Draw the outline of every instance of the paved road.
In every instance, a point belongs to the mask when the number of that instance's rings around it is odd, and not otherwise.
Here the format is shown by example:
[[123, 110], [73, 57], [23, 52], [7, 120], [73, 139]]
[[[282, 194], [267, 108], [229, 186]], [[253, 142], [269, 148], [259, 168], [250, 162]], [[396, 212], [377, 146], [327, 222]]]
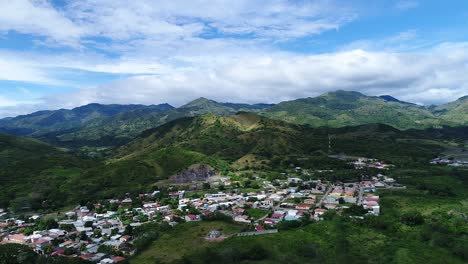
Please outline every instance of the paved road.
[[331, 185], [327, 190], [319, 202], [318, 204], [317, 202], [317, 207], [320, 208], [323, 202], [327, 197], [328, 195], [334, 187], [334, 185]]
[[360, 184], [359, 185], [359, 193], [357, 203], [357, 205], [361, 205], [362, 204], [362, 200], [364, 191], [364, 187]]

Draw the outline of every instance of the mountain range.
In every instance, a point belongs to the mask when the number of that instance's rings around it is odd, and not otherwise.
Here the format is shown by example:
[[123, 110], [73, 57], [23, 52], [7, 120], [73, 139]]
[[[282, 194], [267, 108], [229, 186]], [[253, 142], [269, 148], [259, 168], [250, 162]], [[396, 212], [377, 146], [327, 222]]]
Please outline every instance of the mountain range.
[[111, 138], [124, 139], [132, 138], [145, 130], [181, 117], [194, 116], [206, 113], [213, 113], [217, 115], [226, 115], [241, 111], [259, 112], [269, 117], [299, 124], [308, 124], [314, 127], [325, 126], [339, 127], [372, 123], [381, 123], [390, 125], [400, 129], [438, 127], [445, 125], [452, 126], [463, 125], [467, 123], [468, 109], [468, 97], [466, 96], [447, 104], [427, 107], [401, 101], [388, 95], [379, 97], [367, 96], [357, 92], [341, 91], [335, 91], [318, 96], [282, 102], [276, 105], [268, 104], [259, 104], [251, 105], [247, 104], [221, 103], [204, 98], [200, 98], [178, 108], [172, 106], [168, 104], [154, 105], [111, 105], [91, 104], [68, 110], [41, 111], [12, 118], [0, 119], [0, 131], [11, 134], [36, 137], [50, 140], [54, 138], [60, 142], [70, 142], [80, 140], [101, 141], [107, 137]]
[[282, 102], [275, 105], [271, 104], [249, 104], [221, 103], [204, 98], [199, 98], [180, 107], [176, 108], [168, 104], [152, 105], [111, 105], [91, 104], [68, 110], [41, 111], [30, 114], [0, 120], [0, 132], [16, 135], [34, 137], [53, 144], [70, 147], [76, 147], [91, 146], [95, 147], [123, 145], [145, 130], [153, 128], [179, 118], [196, 116], [208, 113], [212, 113], [219, 116], [234, 114], [239, 111], [254, 112], [264, 116], [292, 123], [308, 125], [314, 127], [326, 126], [331, 127], [339, 127], [378, 123], [389, 125], [399, 129], [424, 128], [448, 126], [462, 126], [468, 124], [468, 95], [453, 102], [437, 106], [422, 106], [401, 101], [388, 95], [377, 97], [364, 95], [358, 92], [346, 91], [335, 91], [318, 96]]
[[0, 157], [2, 168], [0, 175], [0, 206], [18, 209], [24, 208], [43, 209], [54, 208], [78, 202], [85, 197], [89, 199], [98, 199], [118, 196], [128, 192], [135, 193], [152, 190], [155, 184], [165, 183], [171, 177], [196, 164], [206, 164], [225, 175], [229, 175], [232, 171], [254, 169], [269, 171], [295, 166], [330, 168], [343, 165], [327, 156], [331, 153], [343, 153], [361, 156], [375, 157], [403, 166], [407, 164], [425, 164], [444, 150], [446, 142], [463, 142], [468, 140], [468, 131], [466, 127], [417, 130], [411, 129], [403, 131], [384, 124], [369, 124], [336, 128], [326, 127], [314, 128], [310, 126], [294, 124], [269, 118], [257, 113], [239, 112], [235, 114], [219, 116], [212, 113], [203, 114], [198, 116], [179, 118], [143, 132], [128, 143], [116, 148], [102, 161], [77, 157], [71, 152], [33, 139], [0, 134]]
[[237, 170], [255, 168], [269, 171], [296, 165], [327, 168], [327, 164], [334, 164], [330, 168], [341, 166], [327, 156], [331, 153], [342, 153], [383, 159], [402, 166], [406, 164], [427, 164], [427, 161], [443, 152], [447, 144], [463, 146], [468, 139], [468, 97], [463, 97], [454, 102], [438, 106], [422, 106], [400, 101], [390, 96], [374, 97], [355, 92], [336, 91], [313, 98], [298, 99], [277, 104], [248, 104], [220, 103], [203, 97], [177, 108], [167, 104], [145, 106], [141, 105], [108, 105], [92, 104], [68, 110], [44, 111], [0, 120], [0, 145], [0, 207], [41, 209], [56, 208], [79, 201], [84, 197], [95, 199], [114, 196], [129, 192], [149, 191], [153, 185], [164, 181], [195, 164], [205, 164], [224, 174]]

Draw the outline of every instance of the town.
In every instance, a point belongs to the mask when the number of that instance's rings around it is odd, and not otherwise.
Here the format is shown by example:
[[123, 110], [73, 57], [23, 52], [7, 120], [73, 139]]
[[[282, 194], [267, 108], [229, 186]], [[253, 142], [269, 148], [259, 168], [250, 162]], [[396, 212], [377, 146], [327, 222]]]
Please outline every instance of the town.
[[[118, 263], [126, 260], [137, 251], [139, 239], [136, 230], [147, 223], [157, 223], [168, 228], [187, 222], [212, 220], [229, 221], [246, 226], [245, 231], [236, 235], [241, 236], [261, 235], [278, 232], [279, 226], [308, 221], [325, 221], [327, 214], [334, 213], [340, 214], [347, 210], [353, 213], [350, 217], [363, 219], [367, 215], [379, 216], [381, 209], [378, 189], [405, 188], [393, 179], [380, 173], [376, 175], [363, 177], [359, 182], [334, 182], [306, 179], [312, 173], [297, 166], [291, 173], [281, 173], [284, 179], [267, 180], [258, 176], [252, 176], [260, 185], [258, 191], [243, 192], [239, 187], [239, 183], [227, 177], [219, 177], [215, 180], [203, 183], [209, 187], [202, 191], [175, 185], [148, 193], [133, 194], [127, 193], [123, 197], [108, 199], [93, 203], [87, 202], [67, 211], [58, 213], [53, 216], [32, 214], [27, 216], [13, 217], [5, 210], [0, 210], [0, 229], [1, 243], [17, 243], [27, 245], [39, 254], [75, 257], [97, 263]], [[357, 171], [366, 167], [384, 170], [391, 166], [376, 160], [362, 158], [352, 163]], [[218, 241], [224, 238], [222, 232], [215, 229], [206, 234], [206, 239]]]

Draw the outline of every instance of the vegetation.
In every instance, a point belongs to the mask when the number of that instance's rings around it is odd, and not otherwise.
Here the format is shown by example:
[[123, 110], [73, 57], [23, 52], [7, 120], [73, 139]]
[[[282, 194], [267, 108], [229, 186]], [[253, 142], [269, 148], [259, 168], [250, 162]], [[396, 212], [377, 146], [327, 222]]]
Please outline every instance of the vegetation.
[[28, 246], [17, 244], [5, 244], [0, 246], [0, 264], [90, 264], [93, 262], [86, 261], [79, 258], [72, 258], [57, 256], [51, 256], [39, 255], [36, 253]]
[[346, 214], [341, 215], [331, 214], [330, 220], [281, 228], [280, 233], [249, 237], [231, 237], [219, 243], [206, 243], [201, 240], [209, 228], [199, 231], [201, 226], [206, 224], [233, 225], [221, 222], [203, 222], [178, 226], [175, 229], [161, 235], [160, 239], [130, 261], [133, 263], [303, 263], [466, 263], [468, 259], [466, 214], [468, 213], [468, 185], [463, 184], [468, 174], [466, 170], [458, 173], [448, 169], [441, 170], [436, 167], [430, 167], [424, 172], [427, 184], [436, 185], [440, 183], [439, 177], [444, 177], [447, 182], [455, 185], [454, 196], [447, 198], [421, 190], [409, 182], [416, 182], [422, 172], [395, 171], [395, 177], [400, 174], [405, 174], [405, 178], [401, 177], [397, 181], [406, 181], [409, 185], [407, 190], [383, 190], [378, 193], [381, 197], [382, 213], [379, 217], [367, 216], [362, 220], [349, 218]]
[[23, 138], [0, 134], [0, 165], [2, 169], [0, 171], [0, 208], [9, 207], [15, 211], [25, 209], [30, 210], [47, 209], [56, 208], [67, 205], [70, 201], [65, 198], [74, 191], [69, 183], [79, 177], [81, 172], [94, 163], [77, 158], [70, 154], [56, 148], [33, 139]]
[[280, 103], [266, 110], [264, 114], [269, 117], [299, 124], [308, 124], [315, 127], [325, 126], [336, 127], [351, 126], [374, 123], [380, 123], [390, 125], [396, 128], [402, 129], [417, 128], [440, 127], [443, 125], [452, 125], [457, 126], [466, 124], [468, 116], [466, 111], [467, 107], [467, 99], [462, 98], [455, 102], [434, 108], [421, 106], [409, 103], [399, 101], [389, 96], [379, 97], [366, 96], [357, 92], [337, 91], [324, 94], [318, 97], [293, 100]]

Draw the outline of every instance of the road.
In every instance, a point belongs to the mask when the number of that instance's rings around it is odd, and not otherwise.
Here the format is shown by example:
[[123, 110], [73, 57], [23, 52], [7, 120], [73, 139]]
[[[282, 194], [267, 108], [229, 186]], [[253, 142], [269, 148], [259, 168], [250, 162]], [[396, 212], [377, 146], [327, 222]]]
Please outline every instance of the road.
[[360, 184], [359, 185], [359, 193], [357, 203], [357, 205], [361, 205], [362, 204], [362, 200], [364, 191], [364, 187]]
[[317, 202], [317, 208], [320, 208], [323, 202], [327, 197], [328, 195], [334, 187], [334, 185], [331, 185], [327, 190], [319, 202], [318, 204]]

